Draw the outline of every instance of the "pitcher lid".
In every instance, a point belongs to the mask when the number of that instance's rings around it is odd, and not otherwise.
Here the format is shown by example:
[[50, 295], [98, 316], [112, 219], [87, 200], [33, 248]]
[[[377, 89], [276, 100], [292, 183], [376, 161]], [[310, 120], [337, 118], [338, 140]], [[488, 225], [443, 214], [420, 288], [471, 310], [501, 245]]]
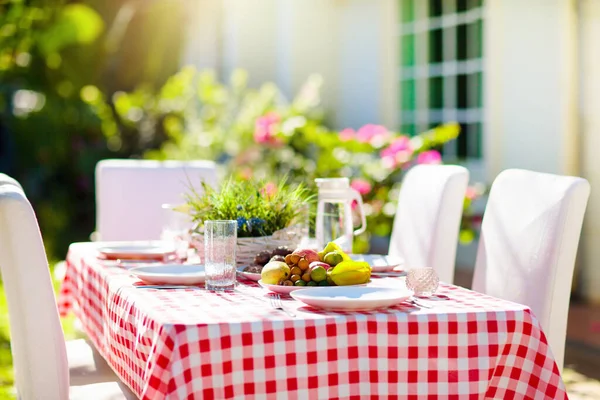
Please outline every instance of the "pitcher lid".
[[319, 189], [329, 190], [348, 189], [349, 187], [349, 179], [346, 177], [339, 178], [320, 178], [314, 179]]

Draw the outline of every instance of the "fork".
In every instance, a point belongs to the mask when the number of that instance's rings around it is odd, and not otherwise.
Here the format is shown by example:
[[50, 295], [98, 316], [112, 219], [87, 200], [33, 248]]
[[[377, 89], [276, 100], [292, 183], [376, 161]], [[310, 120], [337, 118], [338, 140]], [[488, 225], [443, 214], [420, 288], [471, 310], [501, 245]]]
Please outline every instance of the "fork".
[[283, 307], [279, 294], [274, 294], [270, 296], [270, 302], [271, 306], [275, 309], [278, 309], [283, 311], [291, 317], [295, 317], [296, 315], [292, 312]]
[[414, 296], [410, 296], [412, 297], [408, 300], [409, 303], [413, 303], [412, 304], [422, 308], [433, 308], [433, 305], [427, 304], [424, 303], [419, 300], [418, 302]]
[[134, 285], [135, 288], [142, 289], [200, 289], [200, 287], [198, 286], [182, 285]]

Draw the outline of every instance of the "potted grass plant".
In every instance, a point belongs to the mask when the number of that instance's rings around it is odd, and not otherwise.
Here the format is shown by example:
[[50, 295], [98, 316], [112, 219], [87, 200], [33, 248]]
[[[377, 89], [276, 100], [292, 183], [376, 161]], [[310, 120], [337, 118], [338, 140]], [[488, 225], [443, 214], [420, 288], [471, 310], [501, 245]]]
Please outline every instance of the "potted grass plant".
[[250, 265], [258, 252], [284, 246], [294, 250], [308, 233], [308, 212], [310, 204], [314, 202], [314, 194], [303, 184], [289, 185], [286, 178], [277, 184], [270, 182], [254, 180], [237, 180], [231, 177], [217, 189], [203, 183], [201, 192], [191, 188], [186, 197], [188, 209], [195, 223], [195, 227], [192, 242], [201, 258], [203, 258], [204, 248], [203, 233], [204, 221], [213, 220], [237, 220], [237, 249], [236, 260], [238, 265]]

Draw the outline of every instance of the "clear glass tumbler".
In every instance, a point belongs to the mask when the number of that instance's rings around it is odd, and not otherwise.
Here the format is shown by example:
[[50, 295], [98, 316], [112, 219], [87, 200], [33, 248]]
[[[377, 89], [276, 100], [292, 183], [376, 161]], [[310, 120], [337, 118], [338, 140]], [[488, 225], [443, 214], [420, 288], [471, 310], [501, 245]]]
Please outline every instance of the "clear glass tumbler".
[[183, 260], [187, 258], [191, 232], [191, 229], [193, 225], [192, 217], [188, 214], [177, 209], [182, 205], [166, 204], [162, 204], [163, 214], [163, 226], [161, 234], [161, 240], [169, 243], [175, 248], [178, 259]]
[[230, 291], [235, 288], [236, 276], [236, 258], [237, 236], [237, 221], [233, 220], [214, 220], [212, 221], [205, 221], [204, 226], [205, 254], [204, 253], [205, 265], [206, 281], [205, 285], [208, 290], [219, 291]]

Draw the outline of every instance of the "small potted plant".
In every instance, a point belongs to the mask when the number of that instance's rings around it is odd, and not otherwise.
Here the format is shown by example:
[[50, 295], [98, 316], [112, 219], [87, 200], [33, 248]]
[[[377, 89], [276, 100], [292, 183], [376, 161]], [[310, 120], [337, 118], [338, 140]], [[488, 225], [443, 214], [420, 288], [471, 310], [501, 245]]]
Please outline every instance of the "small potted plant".
[[187, 195], [188, 209], [195, 223], [192, 244], [202, 259], [204, 251], [203, 230], [204, 220], [236, 220], [238, 224], [237, 229], [238, 244], [236, 257], [237, 265], [250, 265], [258, 253], [265, 250], [272, 250], [281, 246], [286, 246], [293, 250], [308, 233], [308, 207], [314, 200], [314, 196], [308, 188], [303, 185], [288, 185], [286, 178], [278, 184], [270, 182], [251, 180], [236, 180], [230, 177], [218, 190], [202, 182], [203, 191], [201, 193], [192, 188]]

